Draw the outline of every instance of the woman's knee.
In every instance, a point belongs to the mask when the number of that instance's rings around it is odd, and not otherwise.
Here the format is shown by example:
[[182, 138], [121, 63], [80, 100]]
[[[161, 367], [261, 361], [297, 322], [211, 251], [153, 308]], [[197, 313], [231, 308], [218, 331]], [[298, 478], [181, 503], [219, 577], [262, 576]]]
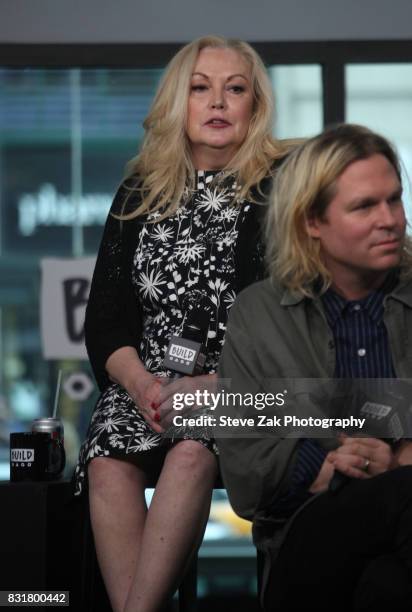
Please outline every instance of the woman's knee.
[[197, 473], [204, 474], [217, 473], [217, 461], [215, 456], [210, 450], [200, 443], [194, 440], [182, 440], [171, 449], [168, 454], [166, 459], [168, 462], [173, 461], [176, 467], [184, 473], [192, 474]]
[[87, 467], [88, 471], [88, 476], [89, 486], [92, 491], [97, 492], [106, 491], [113, 486], [122, 486], [123, 482], [127, 486], [132, 483], [136, 483], [136, 481], [142, 481], [142, 486], [144, 483], [144, 476], [140, 474], [138, 468], [131, 463], [124, 461], [108, 457], [95, 457], [89, 462]]

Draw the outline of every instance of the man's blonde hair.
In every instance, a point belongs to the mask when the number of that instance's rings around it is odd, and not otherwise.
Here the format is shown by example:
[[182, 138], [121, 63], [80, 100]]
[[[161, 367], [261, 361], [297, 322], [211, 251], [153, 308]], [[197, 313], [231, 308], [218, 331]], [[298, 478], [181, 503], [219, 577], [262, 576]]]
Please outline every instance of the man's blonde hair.
[[[366, 159], [376, 154], [384, 155], [394, 169], [401, 183], [401, 170], [397, 155], [391, 144], [383, 137], [362, 126], [347, 124], [343, 124], [326, 130], [321, 134], [306, 141], [293, 151], [281, 167], [276, 177], [271, 197], [266, 230], [267, 246], [267, 260], [270, 276], [280, 282], [289, 289], [297, 293], [310, 296], [314, 295], [314, 281], [324, 291], [331, 285], [331, 276], [322, 259], [319, 240], [312, 238], [307, 231], [307, 221], [311, 218], [324, 218], [328, 206], [336, 193], [336, 181], [349, 165], [358, 160]], [[401, 268], [402, 274], [410, 276], [412, 268], [412, 244], [410, 238], [405, 237]]]
[[252, 117], [245, 140], [224, 171], [237, 174], [239, 189], [236, 199], [251, 198], [251, 188], [270, 173], [274, 160], [284, 155], [293, 144], [279, 142], [272, 137], [273, 97], [270, 81], [263, 62], [255, 50], [247, 43], [236, 39], [232, 40], [216, 36], [205, 36], [186, 45], [172, 58], [163, 75], [149, 113], [144, 122], [145, 135], [140, 154], [128, 164], [129, 175], [137, 176], [137, 180], [124, 183], [131, 193], [140, 192], [139, 206], [131, 213], [122, 216], [125, 220], [152, 211], [161, 210], [163, 218], [174, 213], [181, 204], [186, 190], [190, 192], [195, 189], [195, 170], [192, 162], [190, 148], [186, 132], [188, 100], [192, 75], [200, 51], [205, 48], [230, 49], [240, 54], [250, 65], [254, 101]]

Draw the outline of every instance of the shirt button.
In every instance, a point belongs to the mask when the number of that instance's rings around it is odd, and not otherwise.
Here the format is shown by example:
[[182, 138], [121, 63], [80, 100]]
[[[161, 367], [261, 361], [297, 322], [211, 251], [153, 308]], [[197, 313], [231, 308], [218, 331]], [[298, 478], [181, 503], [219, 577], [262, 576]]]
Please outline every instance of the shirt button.
[[358, 352], [358, 356], [363, 357], [366, 355], [366, 351], [365, 348], [360, 348], [359, 350], [358, 348], [357, 354]]
[[357, 305], [354, 305], [353, 309], [354, 311], [358, 311], [361, 310], [361, 306], [359, 304], [355, 304]]

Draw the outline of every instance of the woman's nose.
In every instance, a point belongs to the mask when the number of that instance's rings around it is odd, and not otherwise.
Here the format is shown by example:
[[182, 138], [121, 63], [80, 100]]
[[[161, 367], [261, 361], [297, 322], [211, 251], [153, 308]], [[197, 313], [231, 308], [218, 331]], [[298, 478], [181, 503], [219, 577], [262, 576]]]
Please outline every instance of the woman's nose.
[[210, 104], [212, 108], [217, 109], [221, 109], [225, 107], [225, 100], [224, 91], [221, 90], [221, 88], [214, 88], [211, 92]]
[[212, 108], [217, 108], [219, 109], [224, 108], [224, 104], [223, 100], [219, 98], [220, 99], [214, 99], [216, 100], [212, 101], [212, 105], [211, 103]]

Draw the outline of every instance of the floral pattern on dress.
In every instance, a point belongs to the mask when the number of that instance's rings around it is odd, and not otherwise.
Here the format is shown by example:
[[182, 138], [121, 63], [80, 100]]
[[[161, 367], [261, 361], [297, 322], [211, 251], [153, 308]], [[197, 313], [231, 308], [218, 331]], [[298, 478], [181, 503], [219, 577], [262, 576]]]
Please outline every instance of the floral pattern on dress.
[[[215, 180], [217, 172], [198, 171], [197, 176], [197, 189], [173, 215], [156, 222], [161, 214], [157, 211], [148, 215], [140, 234], [133, 261], [132, 282], [142, 307], [143, 317], [143, 330], [140, 346], [140, 357], [147, 370], [160, 376], [169, 376], [170, 372], [163, 367], [163, 360], [171, 335], [181, 335], [188, 311], [194, 306], [207, 310], [210, 322], [207, 332], [205, 373], [216, 372], [224, 340], [228, 313], [235, 300], [235, 251], [239, 230], [250, 209], [248, 202], [233, 204], [237, 188], [235, 178], [229, 177], [220, 183]], [[97, 456], [125, 456], [136, 453], [147, 452], [156, 447], [173, 444], [173, 439], [154, 432], [139, 413], [127, 392], [117, 384], [112, 384], [102, 392], [92, 417], [87, 437], [81, 448], [79, 460], [75, 473], [76, 495], [81, 493], [86, 476], [86, 467], [89, 460]], [[181, 432], [180, 437], [196, 439], [217, 454], [217, 449], [213, 440], [200, 432]]]

